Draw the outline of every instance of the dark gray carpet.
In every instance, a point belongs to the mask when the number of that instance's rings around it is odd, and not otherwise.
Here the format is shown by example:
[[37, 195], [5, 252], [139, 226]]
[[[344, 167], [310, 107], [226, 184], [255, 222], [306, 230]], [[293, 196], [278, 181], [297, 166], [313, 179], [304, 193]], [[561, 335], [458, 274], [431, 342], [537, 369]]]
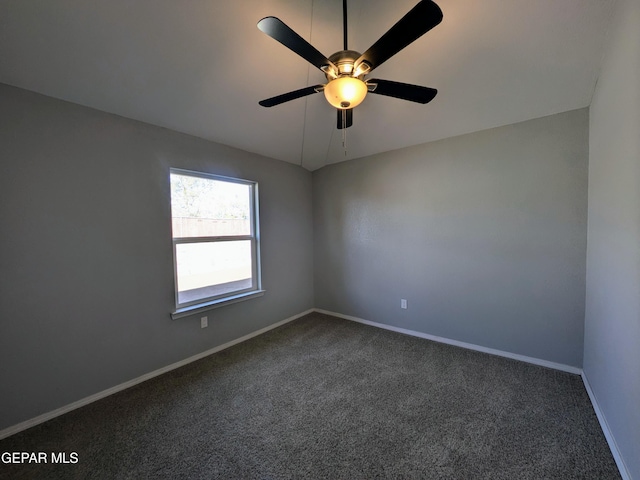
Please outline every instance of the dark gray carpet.
[[294, 479], [303, 478], [332, 479], [414, 478], [419, 479], [611, 479], [620, 478], [580, 377], [507, 359], [444, 345], [314, 313], [266, 334], [0, 441], [0, 451], [78, 452], [78, 464], [0, 465], [1, 478], [74, 478], [137, 479], [156, 478]]

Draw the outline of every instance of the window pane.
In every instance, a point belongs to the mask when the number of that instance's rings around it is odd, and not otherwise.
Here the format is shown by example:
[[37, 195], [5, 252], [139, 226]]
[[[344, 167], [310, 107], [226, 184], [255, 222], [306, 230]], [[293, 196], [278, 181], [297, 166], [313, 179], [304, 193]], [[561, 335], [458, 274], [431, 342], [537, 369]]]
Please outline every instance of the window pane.
[[200, 243], [185, 243], [176, 245], [176, 256], [178, 303], [182, 304], [231, 292], [252, 288], [251, 241], [247, 240], [241, 241], [206, 242]]
[[171, 194], [173, 238], [251, 235], [250, 219], [251, 215], [251, 185], [186, 175], [171, 173]]

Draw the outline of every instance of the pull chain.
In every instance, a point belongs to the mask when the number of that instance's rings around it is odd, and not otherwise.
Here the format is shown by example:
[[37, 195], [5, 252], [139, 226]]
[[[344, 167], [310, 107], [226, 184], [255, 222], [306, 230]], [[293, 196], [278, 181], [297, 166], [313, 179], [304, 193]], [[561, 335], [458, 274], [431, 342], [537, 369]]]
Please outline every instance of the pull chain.
[[342, 118], [342, 143], [344, 151], [344, 155], [346, 158], [347, 154], [347, 130], [346, 126], [347, 122], [347, 118], [346, 109], [341, 110]]

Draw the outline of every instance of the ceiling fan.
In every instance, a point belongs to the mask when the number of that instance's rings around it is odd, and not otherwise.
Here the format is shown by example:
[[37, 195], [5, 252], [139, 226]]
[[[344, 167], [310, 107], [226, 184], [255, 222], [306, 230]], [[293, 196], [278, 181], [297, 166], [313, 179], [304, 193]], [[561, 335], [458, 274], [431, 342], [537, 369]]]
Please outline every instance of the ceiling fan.
[[437, 93], [436, 89], [415, 85], [380, 79], [365, 80], [365, 76], [408, 45], [439, 24], [443, 17], [441, 9], [432, 0], [422, 0], [392, 27], [363, 54], [348, 49], [347, 40], [347, 0], [343, 0], [343, 17], [344, 49], [326, 57], [278, 18], [270, 16], [259, 21], [257, 25], [261, 31], [284, 45], [324, 73], [327, 79], [327, 83], [307, 87], [260, 101], [261, 106], [270, 107], [323, 91], [328, 102], [338, 110], [337, 129], [349, 128], [353, 123], [353, 108], [361, 103], [368, 92], [397, 98], [423, 104], [430, 102]]

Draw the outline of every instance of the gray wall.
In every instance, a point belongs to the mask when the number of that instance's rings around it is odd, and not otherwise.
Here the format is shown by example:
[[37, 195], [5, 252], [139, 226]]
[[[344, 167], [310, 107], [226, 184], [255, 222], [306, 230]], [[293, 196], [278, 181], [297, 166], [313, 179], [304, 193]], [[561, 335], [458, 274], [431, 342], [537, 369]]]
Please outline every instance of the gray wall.
[[[0, 348], [0, 430], [229, 341], [313, 307], [311, 174], [299, 167], [11, 87], [0, 85]], [[201, 330], [198, 316], [171, 321], [169, 314], [173, 306], [173, 269], [170, 218], [169, 167], [193, 169], [259, 181], [260, 191], [263, 282], [265, 296], [209, 312], [209, 327]]]
[[608, 46], [590, 111], [589, 201], [584, 372], [613, 435], [632, 478], [640, 479], [640, 88], [640, 3], [636, 0], [619, 0], [615, 11]]
[[[583, 109], [329, 166], [313, 173], [316, 307], [376, 322], [577, 367], [582, 366], [585, 284], [588, 151], [588, 110]], [[408, 310], [400, 310], [400, 298], [408, 299]]]

